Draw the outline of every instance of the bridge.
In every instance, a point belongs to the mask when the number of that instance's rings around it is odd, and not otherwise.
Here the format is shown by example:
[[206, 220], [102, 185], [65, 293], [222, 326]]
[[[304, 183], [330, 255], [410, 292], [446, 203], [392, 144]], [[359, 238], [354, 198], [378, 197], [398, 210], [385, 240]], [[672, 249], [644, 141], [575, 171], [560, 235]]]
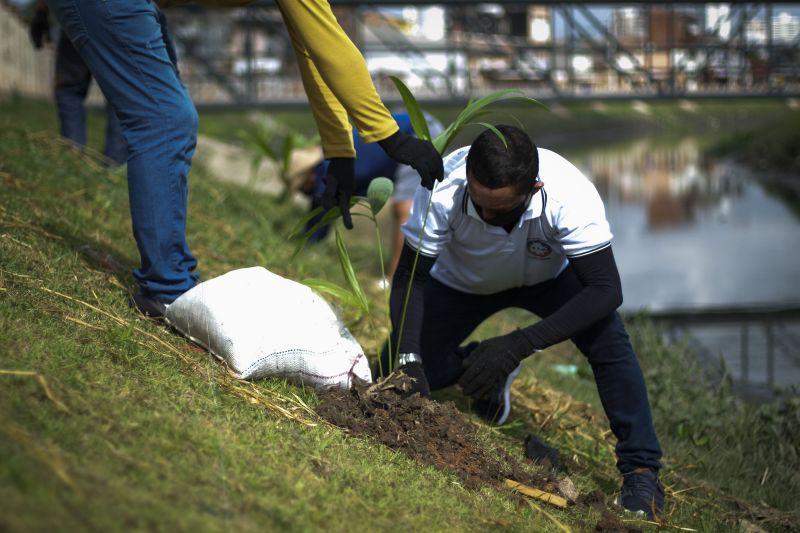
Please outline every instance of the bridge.
[[[501, 89], [514, 88], [541, 100], [607, 99], [800, 97], [800, 3], [787, 2], [704, 3], [700, 2], [571, 2], [543, 1], [528, 3], [506, 1], [483, 3], [448, 0], [373, 1], [333, 0], [332, 5], [343, 27], [364, 54], [379, 90], [387, 101], [399, 98], [388, 76], [401, 77], [421, 101], [456, 102]], [[185, 81], [199, 104], [247, 106], [271, 104], [288, 105], [305, 101], [288, 37], [274, 2], [266, 0], [237, 10], [204, 10], [193, 6], [167, 10]]]
[[737, 305], [683, 308], [647, 311], [646, 316], [665, 329], [667, 340], [673, 342], [688, 342], [690, 349], [699, 355], [706, 366], [717, 369], [721, 358], [725, 361], [735, 386], [742, 395], [751, 399], [771, 399], [774, 387], [787, 388], [793, 385], [800, 393], [800, 303], [788, 304]]

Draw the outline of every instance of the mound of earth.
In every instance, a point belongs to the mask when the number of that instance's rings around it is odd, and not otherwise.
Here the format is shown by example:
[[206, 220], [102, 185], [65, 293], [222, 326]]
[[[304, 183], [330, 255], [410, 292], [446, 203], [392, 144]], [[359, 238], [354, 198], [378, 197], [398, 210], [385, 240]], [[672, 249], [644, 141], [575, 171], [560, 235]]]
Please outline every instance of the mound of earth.
[[403, 393], [411, 387], [411, 378], [402, 373], [396, 372], [376, 383], [357, 385], [351, 390], [333, 389], [320, 391], [317, 413], [333, 424], [346, 429], [353, 435], [368, 436], [421, 462], [456, 474], [468, 488], [477, 488], [484, 485], [500, 486], [506, 478], [553, 493], [559, 492], [555, 480], [547, 474], [532, 474], [524, 471], [516, 459], [500, 448], [487, 452], [481, 444], [476, 427], [468, 422], [452, 402], [438, 402], [416, 395], [404, 400]]
[[571, 491], [561, 491], [552, 469], [533, 473], [524, 470], [518, 461], [500, 447], [488, 453], [481, 442], [476, 426], [467, 421], [453, 402], [437, 402], [417, 395], [403, 399], [403, 393], [411, 388], [411, 378], [402, 373], [396, 372], [374, 384], [358, 384], [350, 390], [330, 389], [318, 391], [320, 402], [316, 409], [318, 414], [334, 425], [347, 429], [351, 435], [367, 436], [420, 462], [456, 474], [467, 488], [475, 489], [486, 485], [501, 487], [507, 478], [548, 492], [564, 496], [579, 508], [587, 511], [593, 509], [601, 514], [594, 530], [599, 532], [637, 533], [641, 530], [620, 520], [609, 508], [602, 493], [595, 491], [575, 497], [574, 484]]

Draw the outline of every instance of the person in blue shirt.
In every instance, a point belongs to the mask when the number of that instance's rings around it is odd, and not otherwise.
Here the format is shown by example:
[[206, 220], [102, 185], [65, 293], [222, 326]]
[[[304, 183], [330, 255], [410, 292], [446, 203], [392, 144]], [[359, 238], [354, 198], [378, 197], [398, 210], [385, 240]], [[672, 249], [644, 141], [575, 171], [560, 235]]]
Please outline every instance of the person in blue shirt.
[[[411, 166], [401, 164], [390, 158], [377, 143], [364, 143], [356, 129], [353, 129], [353, 136], [356, 153], [355, 166], [355, 195], [365, 196], [370, 182], [377, 177], [386, 177], [394, 181], [394, 190], [391, 201], [393, 224], [392, 247], [393, 253], [387, 272], [387, 278], [391, 279], [397, 264], [403, 246], [404, 238], [400, 232], [400, 227], [408, 218], [414, 194], [419, 184], [418, 174]], [[313, 170], [313, 183], [311, 209], [322, 206], [322, 195], [326, 186], [325, 179], [329, 162], [323, 159]], [[391, 114], [403, 134], [415, 135], [408, 112], [395, 112]], [[435, 139], [443, 130], [442, 124], [432, 115], [425, 113], [431, 137]], [[318, 229], [309, 240], [313, 242], [320, 242], [327, 236], [330, 226], [326, 225]], [[316, 217], [307, 223], [306, 230], [310, 229], [327, 211], [323, 211]]]

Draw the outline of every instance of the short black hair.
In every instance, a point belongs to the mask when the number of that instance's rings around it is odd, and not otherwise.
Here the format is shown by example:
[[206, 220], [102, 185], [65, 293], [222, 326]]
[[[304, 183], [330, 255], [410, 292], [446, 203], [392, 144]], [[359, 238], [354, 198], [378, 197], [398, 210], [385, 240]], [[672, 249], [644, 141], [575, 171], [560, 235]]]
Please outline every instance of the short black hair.
[[499, 125], [495, 128], [502, 134], [503, 139], [494, 131], [488, 128], [476, 138], [471, 146], [467, 157], [466, 168], [467, 172], [483, 186], [494, 189], [509, 186], [515, 186], [522, 192], [527, 192], [527, 187], [538, 174], [539, 168], [538, 152], [536, 146], [527, 134], [518, 127], [507, 125]]

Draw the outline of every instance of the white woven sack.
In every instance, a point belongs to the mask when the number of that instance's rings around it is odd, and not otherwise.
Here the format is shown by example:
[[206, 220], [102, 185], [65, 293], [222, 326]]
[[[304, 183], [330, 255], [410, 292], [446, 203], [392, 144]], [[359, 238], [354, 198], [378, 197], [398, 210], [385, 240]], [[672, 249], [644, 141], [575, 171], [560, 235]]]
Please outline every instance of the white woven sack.
[[235, 270], [201, 283], [182, 295], [167, 307], [165, 318], [170, 325], [226, 363], [229, 371], [239, 379], [256, 379], [268, 376], [280, 376], [317, 387], [327, 386], [350, 387], [354, 376], [371, 382], [369, 365], [360, 345], [344, 326], [326, 301], [308, 287], [275, 274], [262, 267], [254, 267]]

